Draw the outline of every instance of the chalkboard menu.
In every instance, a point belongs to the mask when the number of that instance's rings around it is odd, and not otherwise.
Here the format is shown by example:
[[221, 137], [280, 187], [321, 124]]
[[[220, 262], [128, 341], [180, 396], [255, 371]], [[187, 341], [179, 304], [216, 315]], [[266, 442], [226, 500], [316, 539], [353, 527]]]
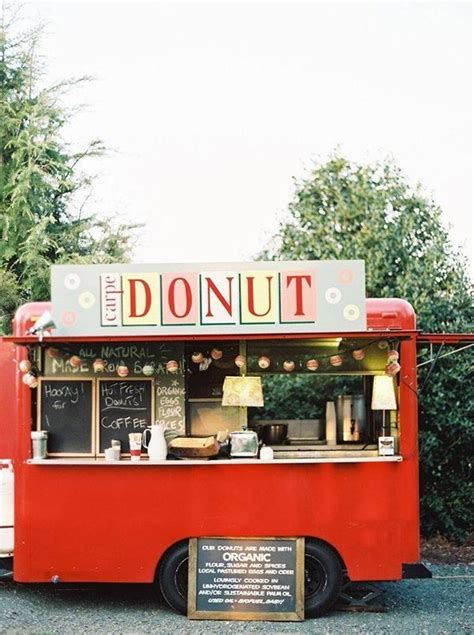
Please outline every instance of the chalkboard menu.
[[41, 379], [38, 404], [38, 429], [48, 431], [48, 456], [68, 456], [80, 454], [87, 456], [93, 456], [93, 419], [94, 403], [93, 380], [67, 379]]
[[122, 453], [129, 453], [129, 433], [141, 433], [153, 423], [152, 391], [152, 379], [106, 379], [98, 381], [98, 440], [97, 447], [99, 453], [103, 453], [105, 448], [110, 447], [112, 438], [121, 441]]
[[[57, 344], [50, 346], [46, 346], [44, 356], [44, 374], [48, 376], [89, 376], [94, 374], [93, 365], [95, 359], [103, 360], [105, 367], [104, 371], [95, 376], [112, 377], [117, 375], [117, 366], [126, 365], [129, 370], [129, 376], [143, 376], [143, 370], [144, 366], [152, 367], [155, 376], [166, 375], [166, 363], [171, 360], [175, 360], [178, 364], [178, 373], [183, 374], [184, 343], [174, 342], [157, 342], [143, 343], [139, 342], [109, 343], [92, 343], [87, 344], [71, 343]], [[70, 359], [74, 356], [80, 359], [80, 363], [75, 365], [70, 364]]]
[[156, 400], [155, 421], [163, 425], [165, 431], [173, 432], [180, 436], [185, 435], [185, 388], [184, 375], [180, 374], [168, 374], [156, 377]]
[[209, 619], [242, 620], [249, 619], [299, 621], [304, 619], [304, 538], [198, 538], [190, 540], [189, 586], [188, 601], [188, 617], [192, 619]]

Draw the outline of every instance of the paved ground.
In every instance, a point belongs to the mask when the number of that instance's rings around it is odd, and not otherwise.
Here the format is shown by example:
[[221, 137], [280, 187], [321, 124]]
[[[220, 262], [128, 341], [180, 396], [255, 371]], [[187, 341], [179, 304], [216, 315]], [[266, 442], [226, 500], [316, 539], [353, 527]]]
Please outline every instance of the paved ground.
[[385, 592], [385, 602], [389, 610], [385, 613], [358, 613], [334, 612], [322, 618], [297, 623], [190, 621], [166, 608], [149, 585], [72, 585], [66, 586], [28, 585], [0, 582], [0, 633], [42, 633], [53, 634], [86, 633], [154, 633], [179, 635], [183, 633], [239, 633], [243, 632], [284, 633], [336, 633], [343, 635], [350, 633], [376, 634], [380, 633], [429, 634], [461, 634], [474, 633], [474, 565], [442, 566], [431, 565], [431, 569], [435, 577], [431, 580], [409, 580], [381, 585]]

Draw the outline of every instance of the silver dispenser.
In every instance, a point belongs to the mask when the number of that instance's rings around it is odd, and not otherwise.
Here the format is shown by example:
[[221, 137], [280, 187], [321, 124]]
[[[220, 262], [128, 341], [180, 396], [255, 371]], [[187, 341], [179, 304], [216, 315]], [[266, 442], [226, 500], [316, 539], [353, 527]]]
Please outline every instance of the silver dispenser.
[[338, 443], [344, 442], [361, 441], [366, 432], [366, 418], [365, 399], [363, 394], [349, 395], [338, 395], [336, 399], [337, 435]]

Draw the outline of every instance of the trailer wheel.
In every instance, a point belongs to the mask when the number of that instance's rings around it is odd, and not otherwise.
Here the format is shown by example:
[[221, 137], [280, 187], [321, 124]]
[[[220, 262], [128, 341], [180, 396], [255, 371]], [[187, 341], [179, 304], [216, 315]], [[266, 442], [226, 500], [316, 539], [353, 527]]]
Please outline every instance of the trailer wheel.
[[321, 542], [311, 541], [307, 540], [305, 546], [305, 617], [315, 617], [323, 614], [331, 608], [337, 599], [342, 585], [342, 566], [335, 552], [327, 545]]
[[189, 546], [188, 540], [183, 540], [172, 547], [165, 553], [160, 564], [158, 574], [158, 583], [163, 597], [170, 607], [183, 615], [187, 614], [188, 571], [189, 554], [188, 550]]

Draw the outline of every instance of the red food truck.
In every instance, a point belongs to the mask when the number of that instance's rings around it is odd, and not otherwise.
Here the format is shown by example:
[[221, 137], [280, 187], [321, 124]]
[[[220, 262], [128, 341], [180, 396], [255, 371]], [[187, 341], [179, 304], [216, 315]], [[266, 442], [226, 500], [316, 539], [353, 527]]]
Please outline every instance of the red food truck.
[[[14, 472], [14, 580], [20, 582], [94, 582], [155, 583], [171, 607], [192, 617], [250, 618], [260, 611], [269, 619], [284, 619], [286, 597], [295, 595], [307, 618], [318, 615], [333, 607], [345, 576], [351, 581], [387, 581], [416, 576], [420, 556], [419, 545], [416, 349], [417, 335], [414, 310], [401, 299], [365, 299], [363, 262], [357, 261], [228, 264], [57, 266], [52, 271], [52, 302], [26, 304], [17, 311], [11, 336], [3, 338], [0, 349], [1, 376], [0, 457], [12, 460]], [[132, 457], [132, 440], [149, 428], [156, 437], [163, 429], [169, 447], [166, 459], [148, 456], [143, 445]], [[275, 406], [265, 413], [269, 398], [277, 404], [282, 382], [289, 382], [284, 417]], [[301, 390], [313, 398], [313, 413], [300, 417]], [[290, 565], [271, 559], [295, 546], [295, 561]]]

